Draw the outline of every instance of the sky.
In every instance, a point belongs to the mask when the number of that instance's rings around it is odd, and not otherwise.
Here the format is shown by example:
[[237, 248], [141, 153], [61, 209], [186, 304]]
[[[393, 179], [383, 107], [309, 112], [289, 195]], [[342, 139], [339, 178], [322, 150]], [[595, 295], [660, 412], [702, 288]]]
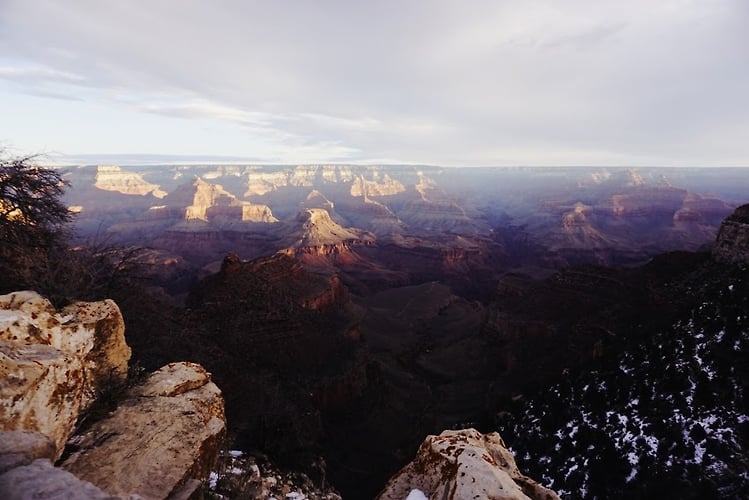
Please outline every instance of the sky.
[[749, 3], [745, 0], [368, 0], [212, 0], [0, 0], [0, 147], [13, 154], [41, 153], [89, 163], [120, 158], [169, 158], [262, 163], [410, 163], [452, 166], [497, 165], [598, 165], [749, 166]]

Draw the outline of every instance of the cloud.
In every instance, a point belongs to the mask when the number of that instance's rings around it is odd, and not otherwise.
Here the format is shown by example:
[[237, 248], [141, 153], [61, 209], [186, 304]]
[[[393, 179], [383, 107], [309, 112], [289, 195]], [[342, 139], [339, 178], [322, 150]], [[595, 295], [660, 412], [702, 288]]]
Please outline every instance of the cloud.
[[63, 100], [78, 101], [83, 100], [76, 95], [78, 86], [86, 84], [86, 78], [79, 75], [42, 66], [0, 66], [0, 81], [5, 81], [16, 87], [19, 92], [29, 95]]
[[19, 82], [32, 82], [37, 84], [42, 83], [80, 83], [86, 80], [84, 77], [79, 75], [57, 70], [47, 67], [18, 67], [2, 66], [0, 69], [0, 79], [4, 79]]
[[386, 158], [412, 162], [489, 164], [506, 161], [525, 163], [568, 161], [577, 157], [613, 162], [654, 160], [674, 162], [731, 160], [749, 164], [749, 146], [741, 136], [749, 120], [749, 100], [744, 89], [749, 85], [749, 39], [744, 28], [749, 12], [743, 0], [583, 1], [474, 1], [352, 2], [344, 1], [298, 2], [167, 0], [122, 2], [94, 0], [4, 0], [0, 20], [0, 79], [13, 83], [17, 91], [72, 97], [122, 107], [141, 114], [196, 122], [221, 122], [265, 139], [268, 156], [296, 158], [301, 154], [330, 154], [337, 159]]
[[211, 103], [205, 100], [196, 100], [186, 99], [179, 101], [167, 103], [163, 102], [145, 102], [134, 104], [137, 109], [144, 112], [186, 119], [201, 119], [205, 118], [223, 120], [245, 126], [257, 128], [269, 127], [271, 116], [265, 113], [250, 112], [237, 108], [232, 108]]

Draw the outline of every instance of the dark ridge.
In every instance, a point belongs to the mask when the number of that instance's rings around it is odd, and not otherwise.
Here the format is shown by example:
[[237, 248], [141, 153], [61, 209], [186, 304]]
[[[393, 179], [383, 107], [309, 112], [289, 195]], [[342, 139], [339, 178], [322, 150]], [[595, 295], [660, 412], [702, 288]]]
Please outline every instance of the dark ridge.
[[732, 215], [728, 216], [728, 220], [749, 224], [749, 204], [745, 204], [736, 208]]

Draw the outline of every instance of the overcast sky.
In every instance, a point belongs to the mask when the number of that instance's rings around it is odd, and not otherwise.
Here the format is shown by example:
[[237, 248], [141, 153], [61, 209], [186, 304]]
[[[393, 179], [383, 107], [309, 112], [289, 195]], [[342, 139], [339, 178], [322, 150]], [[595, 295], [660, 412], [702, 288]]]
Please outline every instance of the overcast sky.
[[464, 165], [749, 165], [749, 0], [495, 0], [248, 1], [237, 0], [0, 0], [0, 144], [15, 152], [39, 152], [78, 155], [147, 154], [239, 158], [257, 162], [390, 162]]

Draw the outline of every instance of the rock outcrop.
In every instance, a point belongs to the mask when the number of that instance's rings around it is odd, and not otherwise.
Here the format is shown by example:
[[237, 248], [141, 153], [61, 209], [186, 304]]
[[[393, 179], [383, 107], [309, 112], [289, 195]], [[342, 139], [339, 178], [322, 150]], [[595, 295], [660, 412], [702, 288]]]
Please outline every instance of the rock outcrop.
[[497, 433], [482, 434], [473, 429], [455, 431], [445, 431], [438, 436], [429, 435], [419, 449], [416, 458], [393, 477], [379, 495], [378, 500], [400, 500], [408, 497], [413, 490], [419, 490], [429, 498], [448, 499], [535, 499], [553, 500], [559, 498], [557, 494], [520, 473], [513, 457]]
[[182, 211], [182, 216], [186, 221], [197, 220], [213, 222], [243, 222], [272, 223], [278, 221], [273, 215], [268, 206], [241, 201], [224, 189], [221, 185], [208, 183], [199, 178], [190, 183], [182, 185], [163, 199], [167, 213], [172, 213], [176, 210]]
[[24, 291], [0, 296], [0, 404], [0, 431], [26, 430], [40, 432], [53, 439], [59, 457], [80, 413], [89, 408], [99, 394], [108, 387], [123, 383], [126, 378], [131, 351], [124, 338], [124, 321], [116, 304], [110, 300], [89, 303], [77, 302], [57, 312], [49, 301], [34, 292]]
[[317, 208], [313, 209], [307, 209], [297, 215], [297, 221], [302, 223], [301, 232], [301, 236], [298, 242], [295, 246], [300, 247], [308, 247], [326, 245], [333, 245], [348, 240], [365, 240], [369, 236], [352, 228], [344, 228], [332, 220], [329, 213], [325, 209]]
[[280, 252], [292, 256], [312, 267], [328, 267], [331, 263], [340, 264], [352, 264], [362, 260], [354, 251], [354, 247], [368, 246], [374, 244], [374, 236], [370, 233], [354, 228], [345, 228], [333, 220], [327, 210], [322, 208], [309, 208], [301, 211], [297, 216], [297, 222], [302, 225], [286, 240], [291, 244]]
[[[53, 498], [87, 499], [92, 498], [188, 498], [199, 489], [214, 464], [225, 435], [224, 401], [221, 392], [201, 366], [193, 363], [172, 363], [153, 373], [141, 384], [130, 388], [113, 413], [100, 421], [92, 410], [98, 396], [117, 386], [123, 392], [131, 350], [124, 341], [124, 323], [118, 307], [110, 300], [89, 303], [79, 302], [58, 311], [45, 299], [33, 292], [23, 291], [0, 296], [0, 499]], [[83, 422], [88, 426], [85, 433], [70, 438], [76, 426]], [[52, 466], [62, 455], [67, 449], [62, 469]]]
[[166, 498], [178, 494], [187, 497], [202, 484], [200, 479], [206, 478], [215, 462], [225, 434], [224, 404], [221, 392], [201, 366], [193, 363], [172, 363], [151, 374], [144, 383], [132, 389], [128, 396], [109, 417], [94, 424], [83, 434], [70, 441], [76, 451], [61, 464], [62, 468], [112, 494], [122, 496], [135, 493], [145, 498]]
[[163, 198], [167, 193], [161, 190], [159, 186], [145, 181], [140, 174], [123, 170], [119, 166], [109, 165], [101, 165], [96, 168], [94, 187], [106, 191], [111, 191], [123, 194], [144, 196], [150, 194], [157, 198]]
[[749, 204], [745, 204], [737, 208], [731, 216], [724, 220], [719, 230], [716, 244], [713, 250], [714, 257], [719, 261], [727, 263], [742, 263], [749, 264]]
[[374, 178], [368, 180], [363, 176], [358, 176], [351, 185], [350, 192], [351, 196], [356, 197], [362, 197], [366, 198], [370, 196], [378, 197], [381, 196], [392, 196], [403, 192], [407, 189], [402, 183], [392, 178], [387, 173], [381, 174], [375, 170], [369, 174]]

